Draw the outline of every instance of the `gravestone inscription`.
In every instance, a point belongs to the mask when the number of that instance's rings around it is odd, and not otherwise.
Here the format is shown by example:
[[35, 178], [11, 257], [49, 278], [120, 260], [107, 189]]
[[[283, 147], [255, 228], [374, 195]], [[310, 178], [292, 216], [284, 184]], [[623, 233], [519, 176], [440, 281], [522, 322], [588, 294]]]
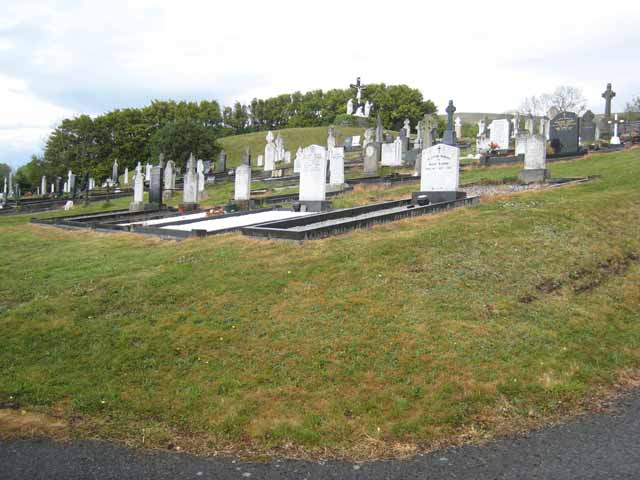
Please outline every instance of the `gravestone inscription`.
[[576, 114], [572, 112], [561, 112], [552, 119], [550, 126], [550, 144], [555, 154], [575, 154], [579, 153], [579, 120]]

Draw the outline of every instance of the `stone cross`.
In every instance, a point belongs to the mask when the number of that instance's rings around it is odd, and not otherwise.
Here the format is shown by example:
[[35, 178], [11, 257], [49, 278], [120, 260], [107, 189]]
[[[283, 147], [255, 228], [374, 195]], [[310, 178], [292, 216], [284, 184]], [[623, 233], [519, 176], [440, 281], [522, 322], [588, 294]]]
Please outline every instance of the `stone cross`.
[[360, 77], [357, 77], [356, 85], [352, 84], [349, 87], [356, 90], [356, 103], [355, 110], [357, 111], [359, 107], [362, 107], [362, 101], [361, 103], [362, 95], [362, 91], [367, 88], [366, 87], [365, 85], [361, 84], [361, 81]]
[[616, 96], [616, 94], [612, 89], [612, 84], [608, 82], [605, 92], [602, 94], [602, 98], [606, 99], [605, 100], [605, 117], [610, 117], [611, 115], [611, 103], [612, 99]]
[[448, 116], [447, 123], [447, 129], [451, 131], [453, 131], [454, 127], [453, 120], [453, 114], [455, 113], [456, 109], [454, 105], [452, 100], [450, 100], [448, 106], [446, 110]]
[[411, 130], [410, 121], [408, 118], [404, 120], [404, 127], [403, 127], [406, 132], [407, 139], [408, 137], [409, 139], [411, 132]]

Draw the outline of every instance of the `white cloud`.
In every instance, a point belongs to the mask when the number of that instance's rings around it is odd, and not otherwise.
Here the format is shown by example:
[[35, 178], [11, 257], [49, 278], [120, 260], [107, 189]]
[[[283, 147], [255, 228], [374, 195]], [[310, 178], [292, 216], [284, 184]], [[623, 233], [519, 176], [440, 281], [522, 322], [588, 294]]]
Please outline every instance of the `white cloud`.
[[[226, 104], [298, 90], [344, 88], [360, 75], [364, 82], [404, 83], [418, 88], [442, 110], [451, 98], [460, 111], [504, 111], [518, 106], [522, 98], [566, 84], [582, 87], [596, 113], [603, 108], [599, 95], [609, 81], [619, 93], [616, 102], [619, 109], [633, 94], [640, 94], [640, 68], [635, 61], [640, 34], [636, 27], [640, 18], [640, 2], [624, 0], [608, 6], [596, 0], [564, 1], [537, 0], [533, 6], [506, 1], [481, 2], [466, 0], [443, 2], [406, 1], [398, 4], [328, 0], [312, 2], [247, 0], [232, 2], [189, 1], [174, 2], [114, 0], [110, 2], [26, 0], [12, 3], [0, 18], [0, 100], [10, 96], [10, 102], [3, 106], [2, 124], [43, 131], [60, 117], [76, 112], [94, 114], [115, 108], [142, 105], [155, 98], [195, 99], [214, 98]], [[6, 79], [21, 82], [18, 93], [11, 93]], [[12, 147], [0, 138], [0, 157]]]

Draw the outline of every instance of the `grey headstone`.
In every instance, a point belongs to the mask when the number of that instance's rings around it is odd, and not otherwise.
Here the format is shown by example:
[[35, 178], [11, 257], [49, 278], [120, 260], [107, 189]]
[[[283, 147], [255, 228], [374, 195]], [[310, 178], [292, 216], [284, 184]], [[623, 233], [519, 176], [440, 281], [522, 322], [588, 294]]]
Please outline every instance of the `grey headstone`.
[[576, 114], [572, 112], [562, 112], [552, 119], [550, 126], [550, 144], [555, 154], [571, 154], [579, 152], [579, 143], [578, 139], [579, 133], [579, 120]]

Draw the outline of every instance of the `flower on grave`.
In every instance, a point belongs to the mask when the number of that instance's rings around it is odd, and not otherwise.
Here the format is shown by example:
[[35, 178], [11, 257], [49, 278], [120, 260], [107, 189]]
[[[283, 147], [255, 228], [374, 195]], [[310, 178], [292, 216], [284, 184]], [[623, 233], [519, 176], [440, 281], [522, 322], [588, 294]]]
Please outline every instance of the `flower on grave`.
[[499, 147], [499, 145], [497, 143], [493, 142], [491, 142], [489, 146], [490, 150], [494, 151], [498, 149]]

